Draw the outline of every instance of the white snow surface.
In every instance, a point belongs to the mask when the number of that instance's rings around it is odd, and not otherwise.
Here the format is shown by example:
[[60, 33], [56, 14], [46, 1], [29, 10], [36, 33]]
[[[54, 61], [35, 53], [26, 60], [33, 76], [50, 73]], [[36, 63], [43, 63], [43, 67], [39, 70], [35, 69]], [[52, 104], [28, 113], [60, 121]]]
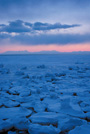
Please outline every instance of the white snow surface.
[[18, 55], [0, 56], [0, 134], [57, 134], [90, 134], [90, 55], [60, 54], [62, 55]]

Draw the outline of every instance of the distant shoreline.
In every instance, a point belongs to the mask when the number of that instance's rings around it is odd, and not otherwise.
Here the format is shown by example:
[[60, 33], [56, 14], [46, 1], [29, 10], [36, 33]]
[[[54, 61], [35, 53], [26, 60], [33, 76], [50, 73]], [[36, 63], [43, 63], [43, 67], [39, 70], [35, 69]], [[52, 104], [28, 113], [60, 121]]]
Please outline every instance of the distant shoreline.
[[0, 54], [0, 56], [25, 56], [38, 55], [90, 55], [90, 53], [61, 53], [59, 54]]

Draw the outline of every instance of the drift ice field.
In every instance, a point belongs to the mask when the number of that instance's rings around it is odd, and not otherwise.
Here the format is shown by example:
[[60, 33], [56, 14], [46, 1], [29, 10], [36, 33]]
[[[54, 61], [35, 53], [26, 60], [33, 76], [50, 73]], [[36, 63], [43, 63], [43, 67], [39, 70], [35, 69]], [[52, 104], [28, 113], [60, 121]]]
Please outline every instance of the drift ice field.
[[59, 55], [16, 55], [0, 56], [0, 134], [90, 134], [90, 55], [66, 54], [61, 54]]

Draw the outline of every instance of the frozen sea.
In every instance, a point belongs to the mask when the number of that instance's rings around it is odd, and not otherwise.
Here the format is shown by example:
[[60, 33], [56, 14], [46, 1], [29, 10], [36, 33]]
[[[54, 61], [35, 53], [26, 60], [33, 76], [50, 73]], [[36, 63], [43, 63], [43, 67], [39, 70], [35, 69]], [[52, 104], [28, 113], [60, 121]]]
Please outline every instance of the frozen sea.
[[73, 54], [45, 55], [41, 55], [1, 55], [0, 58], [0, 134], [90, 134], [90, 55], [78, 54]]

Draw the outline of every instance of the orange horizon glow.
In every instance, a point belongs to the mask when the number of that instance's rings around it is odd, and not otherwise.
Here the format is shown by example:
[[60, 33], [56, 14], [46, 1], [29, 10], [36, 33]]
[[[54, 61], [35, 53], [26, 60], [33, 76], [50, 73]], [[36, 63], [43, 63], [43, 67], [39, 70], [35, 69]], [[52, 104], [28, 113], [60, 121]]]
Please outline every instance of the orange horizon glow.
[[7, 46], [0, 48], [0, 53], [3, 53], [7, 51], [22, 51], [26, 50], [30, 52], [34, 52], [45, 51], [50, 51], [55, 50], [61, 52], [66, 52], [81, 51], [90, 51], [90, 44], [74, 44], [70, 45], [72, 44], [64, 45], [42, 45], [32, 46], [26, 45], [24, 46], [20, 44], [21, 45], [8, 45], [8, 48]]

